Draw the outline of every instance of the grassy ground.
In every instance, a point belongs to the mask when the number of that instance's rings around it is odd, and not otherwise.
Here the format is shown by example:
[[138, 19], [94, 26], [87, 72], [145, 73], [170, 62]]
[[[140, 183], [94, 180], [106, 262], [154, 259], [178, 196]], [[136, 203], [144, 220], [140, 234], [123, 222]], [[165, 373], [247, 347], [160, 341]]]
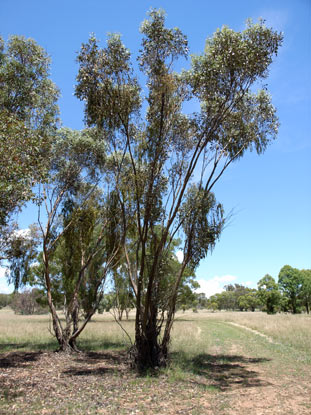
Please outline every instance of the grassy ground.
[[[268, 316], [262, 313], [211, 313], [207, 312], [178, 314], [173, 331], [171, 350], [171, 362], [168, 368], [152, 376], [139, 377], [129, 369], [126, 351], [127, 338], [109, 314], [99, 315], [89, 325], [80, 340], [80, 348], [85, 352], [72, 356], [60, 355], [52, 352], [57, 347], [49, 331], [49, 316], [15, 316], [10, 310], [0, 310], [0, 414], [116, 414], [213, 414], [218, 415], [311, 414], [311, 317], [303, 315], [296, 316], [286, 315]], [[132, 336], [133, 330], [133, 319], [123, 325]]]

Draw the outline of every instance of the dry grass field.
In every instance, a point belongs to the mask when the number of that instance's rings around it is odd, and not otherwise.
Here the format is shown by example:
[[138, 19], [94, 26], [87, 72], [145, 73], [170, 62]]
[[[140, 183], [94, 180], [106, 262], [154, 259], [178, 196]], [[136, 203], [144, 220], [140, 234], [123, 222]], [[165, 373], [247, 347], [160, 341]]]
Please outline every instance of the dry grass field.
[[[82, 353], [69, 356], [53, 353], [57, 346], [49, 330], [49, 319], [48, 315], [36, 316], [18, 316], [8, 309], [0, 310], [0, 414], [53, 414], [57, 415], [66, 414], [129, 414], [256, 415], [274, 414], [289, 415], [309, 415], [311, 411], [311, 317], [304, 315], [281, 315], [269, 316], [263, 313], [212, 313], [207, 311], [178, 313], [173, 331], [171, 350], [171, 361], [168, 368], [142, 377], [129, 370], [126, 350], [129, 344], [128, 338], [108, 313], [96, 316], [86, 329], [79, 342]], [[133, 335], [133, 314], [123, 324], [129, 334]]]

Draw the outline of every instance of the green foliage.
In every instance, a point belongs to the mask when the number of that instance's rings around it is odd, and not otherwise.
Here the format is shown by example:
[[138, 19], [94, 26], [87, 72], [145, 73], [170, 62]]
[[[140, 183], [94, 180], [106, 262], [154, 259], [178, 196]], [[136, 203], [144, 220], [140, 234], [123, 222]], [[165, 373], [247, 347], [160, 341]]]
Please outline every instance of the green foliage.
[[280, 289], [284, 296], [288, 299], [290, 306], [291, 310], [294, 314], [299, 311], [300, 301], [299, 297], [300, 297], [302, 290], [303, 278], [299, 270], [288, 265], [285, 265], [280, 271], [278, 280], [278, 284]]
[[4, 294], [0, 293], [0, 309], [5, 307], [11, 303], [12, 299], [12, 294]]
[[21, 230], [13, 229], [6, 242], [6, 248], [4, 251], [5, 258], [8, 263], [8, 267], [6, 273], [9, 283], [13, 283], [15, 291], [17, 291], [19, 287], [26, 285], [29, 280], [31, 272], [31, 267], [36, 259], [37, 257], [37, 249], [40, 242], [39, 231], [36, 225], [31, 225], [27, 230]]
[[267, 274], [258, 282], [258, 297], [260, 301], [263, 305], [265, 310], [268, 314], [273, 314], [276, 312], [281, 300], [281, 295], [278, 288], [278, 285], [273, 278], [273, 277]]
[[239, 296], [238, 301], [239, 308], [240, 310], [249, 311], [247, 310], [255, 311], [255, 310], [259, 305], [259, 301], [257, 293], [257, 290], [248, 290], [250, 291], [246, 294]]
[[[76, 340], [95, 312], [103, 294], [103, 285], [106, 277], [117, 257], [120, 240], [120, 233], [117, 225], [119, 216], [113, 208], [113, 199], [98, 187], [99, 173], [105, 169], [105, 143], [98, 140], [98, 133], [94, 128], [81, 131], [73, 131], [69, 129], [61, 129], [56, 136], [50, 151], [48, 179], [40, 188], [39, 215], [39, 224], [42, 235], [42, 255], [38, 258], [42, 261], [38, 266], [33, 268], [33, 283], [40, 283], [47, 295], [48, 304], [52, 317], [54, 332], [62, 351], [76, 350]], [[57, 308], [61, 303], [64, 308], [65, 316], [65, 324], [63, 324], [57, 312]], [[42, 223], [41, 208], [45, 208], [46, 222]]]
[[88, 125], [96, 124], [99, 125], [108, 132], [116, 128], [120, 128], [123, 122], [127, 122], [132, 113], [138, 110], [140, 103], [140, 99], [139, 95], [140, 89], [135, 78], [131, 76], [130, 53], [122, 43], [119, 35], [113, 34], [108, 39], [107, 44], [107, 48], [99, 50], [96, 38], [92, 34], [87, 44], [82, 44], [78, 59], [80, 67], [77, 79], [76, 96], [82, 100], [86, 99], [86, 121]]
[[192, 185], [188, 190], [185, 201], [181, 207], [180, 212], [180, 216], [185, 237], [185, 245], [187, 254], [189, 257], [189, 266], [193, 268], [197, 267], [202, 259], [206, 257], [208, 251], [212, 250], [216, 242], [219, 238], [224, 225], [224, 213], [222, 205], [217, 203], [214, 194], [195, 185]]
[[11, 301], [10, 306], [16, 314], [28, 315], [46, 313], [48, 308], [43, 306], [44, 302], [43, 292], [35, 288], [31, 290], [26, 290], [21, 293], [16, 292], [13, 296]]
[[225, 290], [221, 293], [216, 294], [210, 297], [208, 301], [208, 307], [214, 310], [236, 310], [245, 311], [249, 310], [253, 311], [259, 306], [259, 302], [257, 296], [257, 291], [244, 286], [239, 284], [229, 285], [225, 286]]
[[34, 196], [31, 190], [32, 186], [46, 174], [46, 168], [47, 154], [55, 132], [58, 109], [56, 103], [58, 92], [54, 84], [48, 79], [50, 60], [45, 51], [31, 39], [26, 39], [20, 36], [11, 36], [7, 43], [6, 48], [2, 39], [0, 38], [1, 49], [0, 70], [0, 157], [1, 161], [0, 174], [0, 225], [4, 225], [7, 221], [10, 214], [25, 201]]
[[98, 313], [102, 314], [105, 310], [105, 312], [109, 312], [113, 307], [115, 303], [115, 295], [112, 291], [112, 293], [104, 294], [98, 306]]
[[311, 303], [311, 271], [310, 269], [304, 270], [306, 269], [302, 270], [301, 269], [302, 284], [301, 297], [302, 301], [306, 308], [306, 310], [308, 314], [310, 313]]
[[[106, 246], [110, 244], [110, 235], [108, 229], [105, 233], [106, 209], [99, 193], [95, 192], [89, 194], [89, 188], [86, 186], [78, 191], [75, 196], [71, 194], [64, 201], [62, 210], [60, 214], [58, 224], [63, 231], [58, 243], [49, 258], [49, 273], [52, 297], [57, 306], [70, 304], [76, 290], [78, 290], [78, 297], [79, 307], [86, 316], [95, 307], [95, 311], [100, 300], [102, 293], [107, 271], [105, 266], [112, 251]], [[44, 264], [42, 260], [42, 253], [38, 257], [39, 263], [32, 268], [32, 284], [39, 284], [46, 289], [46, 284], [44, 272]], [[81, 273], [82, 268], [84, 274], [81, 280]]]

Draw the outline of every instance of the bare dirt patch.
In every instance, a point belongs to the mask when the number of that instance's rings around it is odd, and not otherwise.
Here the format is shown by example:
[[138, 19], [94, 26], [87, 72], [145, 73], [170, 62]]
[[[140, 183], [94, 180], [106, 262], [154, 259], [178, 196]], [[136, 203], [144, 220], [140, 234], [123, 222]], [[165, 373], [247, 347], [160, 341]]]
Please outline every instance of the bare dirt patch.
[[309, 415], [307, 404], [310, 388], [292, 378], [276, 379], [268, 376], [266, 368], [262, 366], [263, 361], [259, 358], [253, 358], [241, 355], [235, 346], [233, 354], [198, 355], [192, 363], [197, 370], [189, 373], [189, 377], [181, 379], [173, 379], [165, 372], [155, 377], [149, 376], [139, 377], [129, 369], [126, 352], [116, 351], [92, 352], [73, 355], [33, 352], [17, 352], [0, 355], [0, 396], [0, 414], [58, 414], [194, 414], [228, 414], [232, 415], [295, 414]]
[[1, 356], [0, 361], [1, 372], [0, 377], [0, 414], [108, 414], [189, 414], [204, 407], [204, 413], [209, 414], [209, 404], [204, 400], [200, 402], [203, 391], [200, 386], [190, 383], [186, 386], [181, 382], [171, 382], [166, 376], [150, 377], [139, 377], [128, 368], [126, 352], [109, 352], [85, 353], [71, 355], [52, 353], [7, 353]]

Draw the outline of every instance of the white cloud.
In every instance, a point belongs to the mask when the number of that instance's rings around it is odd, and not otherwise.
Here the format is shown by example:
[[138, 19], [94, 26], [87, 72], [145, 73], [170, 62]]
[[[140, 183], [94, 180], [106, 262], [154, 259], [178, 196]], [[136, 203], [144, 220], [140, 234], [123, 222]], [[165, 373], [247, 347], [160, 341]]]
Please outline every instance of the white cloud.
[[224, 286], [232, 282], [237, 280], [237, 277], [230, 275], [226, 275], [224, 276], [215, 276], [212, 278], [208, 280], [204, 280], [204, 279], [197, 280], [200, 285], [200, 288], [196, 291], [200, 293], [204, 292], [207, 298], [208, 298], [213, 295], [220, 292], [224, 291]]
[[0, 293], [8, 294], [13, 292], [14, 289], [13, 284], [8, 285], [7, 280], [5, 274], [6, 268], [4, 267], [0, 267]]
[[181, 263], [182, 263], [184, 255], [183, 256], [183, 252], [184, 251], [180, 250], [176, 252], [176, 256], [180, 264]]
[[25, 238], [30, 236], [30, 232], [31, 233], [29, 228], [24, 228], [26, 229], [19, 229], [16, 231], [15, 232], [16, 235], [25, 237]]

